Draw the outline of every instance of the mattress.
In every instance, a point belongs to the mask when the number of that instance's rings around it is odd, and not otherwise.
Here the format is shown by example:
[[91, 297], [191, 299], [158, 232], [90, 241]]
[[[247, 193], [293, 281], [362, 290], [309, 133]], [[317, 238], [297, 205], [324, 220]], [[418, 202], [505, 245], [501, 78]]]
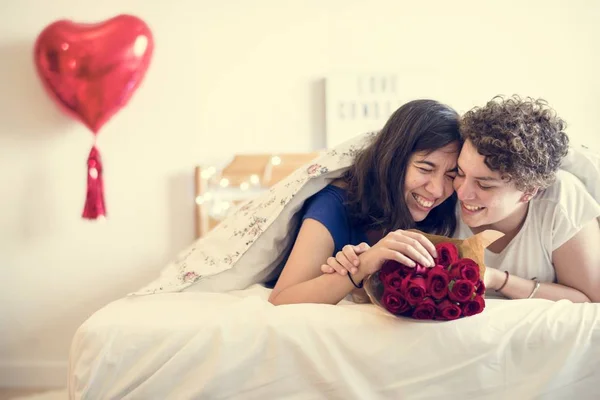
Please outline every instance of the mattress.
[[110, 303], [92, 315], [76, 332], [71, 346], [68, 386], [70, 399], [436, 399], [599, 399], [600, 392], [600, 304], [576, 304], [566, 301], [489, 299], [483, 313], [469, 318], [448, 322], [420, 321], [394, 318], [372, 305], [344, 301], [337, 306], [313, 304], [274, 306], [267, 302], [270, 290], [258, 284], [245, 290], [223, 293], [186, 292], [124, 298]]

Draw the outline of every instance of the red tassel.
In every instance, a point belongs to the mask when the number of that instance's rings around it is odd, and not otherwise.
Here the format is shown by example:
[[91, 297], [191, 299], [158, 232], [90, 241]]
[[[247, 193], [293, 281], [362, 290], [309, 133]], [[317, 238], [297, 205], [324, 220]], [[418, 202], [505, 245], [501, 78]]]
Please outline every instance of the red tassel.
[[93, 146], [90, 152], [87, 162], [88, 167], [87, 180], [87, 191], [86, 200], [82, 216], [83, 218], [93, 220], [106, 216], [102, 175], [102, 166], [100, 154], [97, 148]]

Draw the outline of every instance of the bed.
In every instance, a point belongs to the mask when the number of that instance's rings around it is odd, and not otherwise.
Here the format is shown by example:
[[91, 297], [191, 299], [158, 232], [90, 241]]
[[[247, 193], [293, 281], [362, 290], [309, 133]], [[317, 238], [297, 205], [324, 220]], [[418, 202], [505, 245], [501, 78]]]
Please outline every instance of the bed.
[[[73, 338], [69, 363], [68, 390], [71, 399], [427, 399], [599, 399], [600, 392], [600, 304], [575, 304], [565, 301], [488, 299], [485, 311], [477, 316], [450, 322], [422, 322], [391, 317], [370, 304], [358, 304], [345, 300], [336, 306], [308, 304], [274, 307], [267, 301], [270, 289], [259, 283], [246, 288], [217, 293], [186, 291], [118, 299], [97, 311], [79, 327]], [[217, 182], [222, 190], [247, 181], [225, 176], [229, 172], [242, 176], [275, 176], [264, 171], [286, 163], [284, 155], [264, 157], [255, 164], [263, 174], [238, 169], [245, 161], [238, 157], [236, 167], [219, 172], [196, 168], [196, 231], [199, 238], [219, 225], [219, 213], [213, 212], [215, 195], [206, 197], [208, 181]], [[232, 210], [242, 200], [231, 195]], [[289, 172], [281, 169], [280, 178], [273, 178], [271, 185]], [[312, 158], [313, 154], [295, 161], [300, 164]]]

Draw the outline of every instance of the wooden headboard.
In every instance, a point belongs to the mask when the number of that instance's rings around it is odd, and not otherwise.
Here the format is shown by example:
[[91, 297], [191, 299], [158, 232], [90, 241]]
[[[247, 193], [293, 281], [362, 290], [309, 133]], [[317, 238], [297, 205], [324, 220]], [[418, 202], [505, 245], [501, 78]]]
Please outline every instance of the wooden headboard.
[[234, 156], [233, 160], [222, 169], [217, 171], [215, 167], [201, 166], [195, 166], [195, 238], [201, 237], [219, 223], [222, 216], [226, 215], [228, 209], [256, 195], [274, 185], [297, 169], [308, 163], [322, 153], [316, 152], [308, 153], [264, 154], [241, 154]]

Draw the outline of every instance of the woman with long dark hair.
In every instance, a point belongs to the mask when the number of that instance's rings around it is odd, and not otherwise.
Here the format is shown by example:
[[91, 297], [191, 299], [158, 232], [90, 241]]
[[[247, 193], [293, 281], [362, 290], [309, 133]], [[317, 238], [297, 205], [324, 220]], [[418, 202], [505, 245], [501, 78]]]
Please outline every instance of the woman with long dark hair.
[[[378, 270], [386, 260], [394, 260], [414, 266], [416, 261], [425, 266], [433, 266], [434, 245], [422, 235], [405, 231], [414, 228], [429, 233], [449, 236], [456, 227], [455, 205], [456, 201], [452, 186], [456, 171], [456, 164], [461, 145], [458, 114], [448, 106], [432, 100], [414, 100], [400, 107], [389, 119], [383, 128], [362, 151], [357, 154], [354, 162], [345, 174], [306, 201], [302, 211], [302, 223], [291, 252], [269, 299], [272, 304], [308, 303], [336, 304], [358, 286], [364, 277]], [[363, 255], [359, 267], [347, 274], [322, 274], [321, 265], [345, 245], [365, 242], [372, 246], [371, 250]]]

